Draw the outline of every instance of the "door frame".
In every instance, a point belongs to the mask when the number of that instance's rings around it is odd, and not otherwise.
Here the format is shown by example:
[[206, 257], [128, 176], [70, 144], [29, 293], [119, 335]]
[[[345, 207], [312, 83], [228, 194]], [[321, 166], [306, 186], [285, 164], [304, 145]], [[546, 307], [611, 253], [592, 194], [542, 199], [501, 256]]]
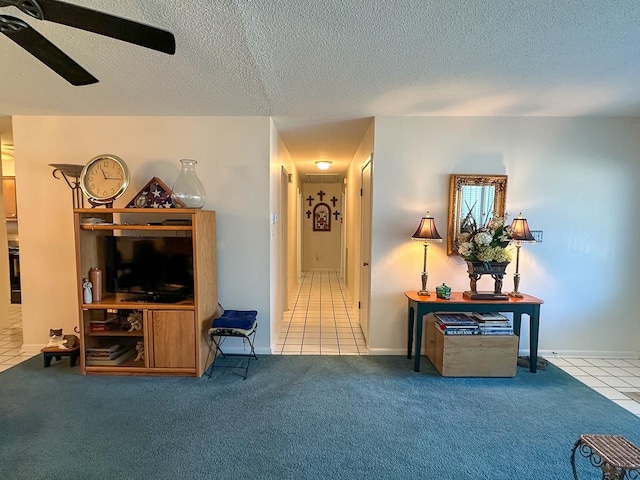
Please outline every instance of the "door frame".
[[373, 162], [373, 153], [371, 153], [362, 165], [360, 183], [361, 187], [360, 194], [360, 205], [361, 209], [360, 222], [361, 226], [360, 231], [360, 260], [359, 267], [360, 271], [359, 306], [358, 312], [359, 322], [368, 347], [370, 344], [370, 312], [371, 290], [371, 255], [372, 233], [372, 206]]

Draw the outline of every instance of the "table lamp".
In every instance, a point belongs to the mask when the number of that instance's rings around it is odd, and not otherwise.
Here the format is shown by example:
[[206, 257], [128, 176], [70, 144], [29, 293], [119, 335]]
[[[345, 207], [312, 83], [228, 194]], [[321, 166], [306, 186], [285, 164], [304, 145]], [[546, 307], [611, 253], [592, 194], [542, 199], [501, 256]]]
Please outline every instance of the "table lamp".
[[523, 296], [518, 290], [520, 281], [519, 266], [519, 257], [521, 245], [522, 242], [535, 242], [535, 239], [529, 229], [527, 219], [522, 217], [521, 212], [518, 217], [513, 220], [509, 229], [509, 238], [510, 238], [516, 241], [516, 270], [514, 276], [514, 290], [508, 294], [510, 296], [519, 298]]
[[412, 236], [412, 240], [420, 240], [424, 241], [424, 252], [422, 278], [422, 289], [416, 293], [422, 296], [428, 296], [430, 295], [426, 288], [427, 284], [428, 274], [426, 270], [427, 268], [427, 253], [429, 242], [441, 242], [442, 238], [436, 228], [434, 218], [430, 216], [428, 212], [423, 216], [417, 229]]

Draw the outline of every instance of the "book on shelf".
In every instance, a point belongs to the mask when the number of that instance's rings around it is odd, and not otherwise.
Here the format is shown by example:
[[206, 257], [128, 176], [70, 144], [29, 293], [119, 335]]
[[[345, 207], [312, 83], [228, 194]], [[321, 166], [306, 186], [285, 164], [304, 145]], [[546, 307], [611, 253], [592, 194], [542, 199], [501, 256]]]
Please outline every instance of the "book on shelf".
[[497, 312], [473, 312], [472, 317], [478, 321], [487, 322], [499, 321], [500, 322], [504, 321], [508, 321], [507, 317]]
[[449, 328], [445, 329], [438, 329], [438, 331], [442, 333], [444, 335], [477, 335], [480, 333], [479, 329], [464, 329], [452, 328]]
[[436, 322], [443, 325], [452, 326], [478, 326], [477, 322], [467, 313], [435, 313]]
[[129, 348], [119, 352], [119, 355], [113, 358], [106, 357], [106, 358], [90, 356], [86, 356], [86, 366], [114, 366], [119, 365], [128, 360], [137, 353], [134, 348]]
[[103, 345], [88, 347], [86, 348], [86, 352], [111, 352], [119, 350], [122, 346], [119, 344], [110, 344], [108, 345]]
[[444, 313], [446, 312], [439, 312], [434, 314], [436, 320], [435, 325], [440, 331], [446, 335], [473, 335], [479, 333], [478, 324], [469, 314], [462, 312]]
[[513, 335], [513, 328], [509, 326], [510, 327], [480, 327], [480, 333], [484, 335]]
[[92, 319], [91, 318], [90, 323], [95, 324], [105, 324], [117, 320], [117, 314], [113, 313], [115, 314], [108, 314], [106, 318], [102, 319]]
[[115, 351], [117, 352], [107, 353], [87, 353], [87, 358], [106, 359], [113, 359], [118, 357], [122, 352], [120, 351]]
[[115, 326], [118, 319], [117, 315], [113, 314], [104, 319], [94, 320], [89, 320], [89, 332], [97, 332], [113, 330]]
[[88, 347], [85, 351], [87, 360], [89, 358], [103, 360], [112, 360], [117, 358], [125, 352], [133, 348], [131, 345], [127, 346], [116, 344], [102, 347]]

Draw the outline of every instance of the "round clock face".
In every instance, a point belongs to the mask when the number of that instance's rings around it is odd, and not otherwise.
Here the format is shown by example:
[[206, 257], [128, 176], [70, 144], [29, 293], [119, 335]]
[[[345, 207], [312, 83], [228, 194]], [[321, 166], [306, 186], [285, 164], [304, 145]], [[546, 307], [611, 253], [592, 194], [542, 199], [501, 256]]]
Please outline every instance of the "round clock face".
[[122, 195], [128, 186], [129, 182], [129, 174], [128, 169], [123, 160], [113, 155], [101, 155], [94, 158], [87, 163], [83, 169], [80, 176], [80, 186], [85, 195], [91, 200], [98, 203], [109, 203]]

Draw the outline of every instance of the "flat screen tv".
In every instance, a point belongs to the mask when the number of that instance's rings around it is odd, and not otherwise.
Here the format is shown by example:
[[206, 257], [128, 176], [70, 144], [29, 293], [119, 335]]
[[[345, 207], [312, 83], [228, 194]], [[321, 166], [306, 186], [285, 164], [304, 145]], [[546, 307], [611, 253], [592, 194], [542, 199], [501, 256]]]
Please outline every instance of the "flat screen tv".
[[105, 288], [108, 293], [126, 293], [132, 295], [125, 297], [125, 301], [173, 303], [193, 296], [194, 284], [192, 239], [188, 237], [153, 237], [107, 236], [105, 240]]

